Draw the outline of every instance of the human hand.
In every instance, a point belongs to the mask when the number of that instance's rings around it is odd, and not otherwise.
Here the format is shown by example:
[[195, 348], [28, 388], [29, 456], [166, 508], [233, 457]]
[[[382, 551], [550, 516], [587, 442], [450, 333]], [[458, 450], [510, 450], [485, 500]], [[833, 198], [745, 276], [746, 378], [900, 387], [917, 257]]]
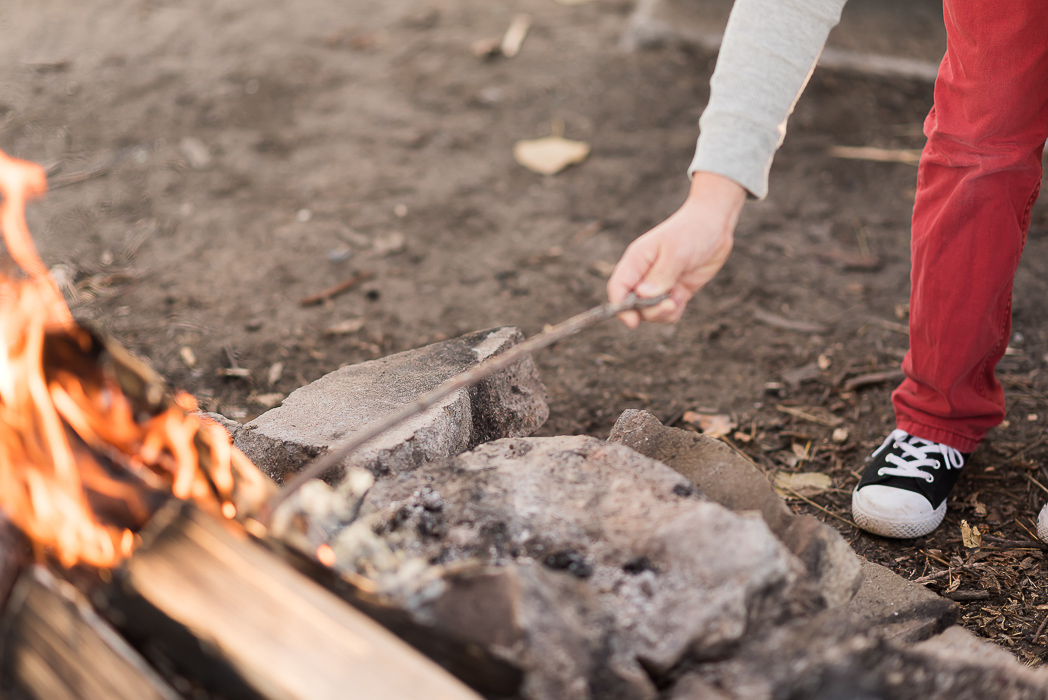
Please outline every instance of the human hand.
[[746, 190], [731, 179], [711, 172], [695, 172], [687, 200], [674, 214], [629, 245], [606, 284], [610, 302], [622, 301], [631, 291], [644, 299], [670, 292], [670, 297], [654, 307], [620, 314], [620, 318], [629, 328], [636, 328], [641, 320], [669, 323], [679, 320], [689, 299], [714, 277], [724, 264], [732, 248], [734, 230], [746, 197]]

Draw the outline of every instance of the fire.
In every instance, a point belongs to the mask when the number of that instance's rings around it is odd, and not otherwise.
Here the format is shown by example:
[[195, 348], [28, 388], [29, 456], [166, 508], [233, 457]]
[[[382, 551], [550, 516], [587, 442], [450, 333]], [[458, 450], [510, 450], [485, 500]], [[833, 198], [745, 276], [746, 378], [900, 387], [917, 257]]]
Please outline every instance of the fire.
[[[230, 518], [237, 514], [233, 503], [234, 471], [243, 474], [246, 458], [232, 447], [223, 427], [192, 413], [197, 407], [194, 398], [181, 392], [172, 401], [157, 390], [143, 400], [129, 397], [122, 388], [119, 373], [98, 359], [103, 351], [114, 352], [76, 322], [38, 254], [24, 219], [26, 201], [46, 193], [45, 172], [37, 165], [12, 158], [0, 151], [0, 225], [8, 252], [19, 269], [0, 273], [0, 508], [39, 547], [51, 551], [65, 567], [82, 562], [97, 567], [110, 567], [132, 553], [136, 532], [169, 495], [195, 501]], [[125, 363], [135, 363], [129, 356], [118, 358]]]

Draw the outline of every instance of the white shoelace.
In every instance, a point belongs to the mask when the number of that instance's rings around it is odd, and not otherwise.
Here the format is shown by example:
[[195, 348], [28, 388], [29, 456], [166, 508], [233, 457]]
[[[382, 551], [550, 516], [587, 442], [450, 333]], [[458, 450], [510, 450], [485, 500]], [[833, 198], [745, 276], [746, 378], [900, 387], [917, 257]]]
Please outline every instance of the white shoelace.
[[888, 475], [923, 479], [930, 483], [935, 479], [933, 475], [920, 469], [922, 467], [940, 468], [940, 462], [929, 455], [936, 453], [941, 454], [945, 459], [947, 468], [960, 469], [964, 463], [963, 455], [957, 450], [944, 444], [913, 437], [904, 431], [896, 429], [886, 439], [875, 455], [893, 444], [902, 450], [903, 455], [890, 454], [884, 459], [895, 467], [882, 467], [877, 471], [880, 476]]

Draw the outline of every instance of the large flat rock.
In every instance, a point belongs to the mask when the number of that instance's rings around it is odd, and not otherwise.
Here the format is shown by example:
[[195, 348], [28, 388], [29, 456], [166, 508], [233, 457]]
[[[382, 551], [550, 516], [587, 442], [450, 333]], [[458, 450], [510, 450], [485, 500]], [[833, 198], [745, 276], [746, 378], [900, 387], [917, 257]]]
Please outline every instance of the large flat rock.
[[[265, 472], [279, 481], [289, 472], [296, 472], [313, 459], [333, 449], [370, 423], [416, 400], [418, 396], [451, 377], [520, 342], [524, 338], [518, 328], [504, 327], [473, 333], [444, 342], [339, 369], [290, 394], [280, 407], [269, 411], [235, 431], [235, 444]], [[448, 457], [497, 438], [530, 435], [548, 416], [545, 389], [529, 356], [472, 387], [461, 390], [368, 443], [354, 453], [342, 466], [361, 466], [379, 475], [412, 469], [425, 462]]]
[[707, 497], [734, 511], [757, 511], [776, 535], [804, 564], [817, 582], [828, 605], [838, 607], [849, 603], [862, 582], [861, 561], [836, 530], [808, 515], [795, 515], [774, 491], [766, 476], [754, 465], [723, 442], [696, 433], [664, 426], [653, 415], [641, 410], [627, 410], [619, 418], [612, 430], [609, 441], [623, 444], [670, 467], [688, 479]]

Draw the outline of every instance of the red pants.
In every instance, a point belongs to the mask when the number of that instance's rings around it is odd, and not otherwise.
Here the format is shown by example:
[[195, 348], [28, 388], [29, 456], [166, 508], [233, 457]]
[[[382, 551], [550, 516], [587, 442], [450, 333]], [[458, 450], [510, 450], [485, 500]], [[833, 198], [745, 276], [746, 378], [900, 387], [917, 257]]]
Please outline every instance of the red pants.
[[919, 166], [912, 230], [910, 349], [902, 365], [907, 377], [892, 395], [898, 427], [919, 437], [947, 444], [963, 452], [973, 451], [988, 430], [1004, 419], [1004, 395], [993, 369], [1003, 355], [1011, 333], [1011, 301], [1013, 278], [1025, 241], [1032, 206], [1038, 194], [1042, 175], [1041, 158], [1048, 131], [1048, 2], [1037, 0], [995, 2], [988, 0], [944, 0], [948, 43], [935, 86], [934, 105], [923, 126], [927, 141]]

